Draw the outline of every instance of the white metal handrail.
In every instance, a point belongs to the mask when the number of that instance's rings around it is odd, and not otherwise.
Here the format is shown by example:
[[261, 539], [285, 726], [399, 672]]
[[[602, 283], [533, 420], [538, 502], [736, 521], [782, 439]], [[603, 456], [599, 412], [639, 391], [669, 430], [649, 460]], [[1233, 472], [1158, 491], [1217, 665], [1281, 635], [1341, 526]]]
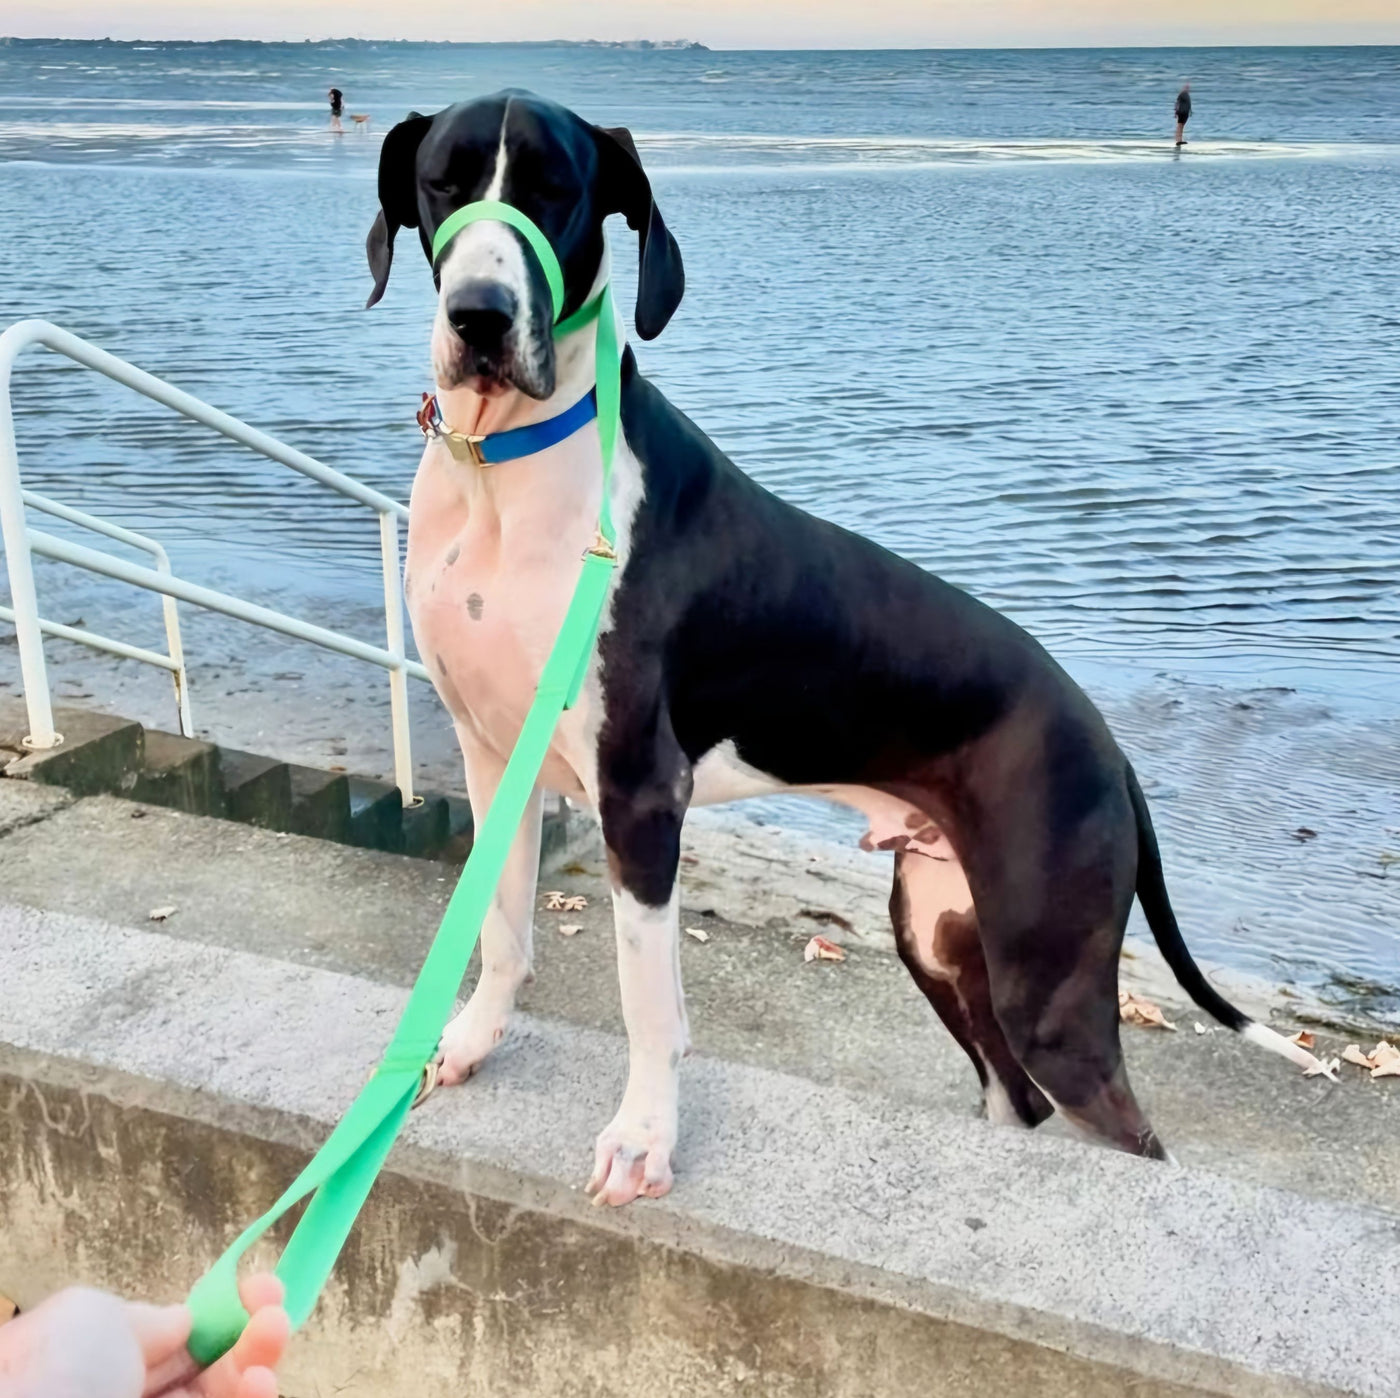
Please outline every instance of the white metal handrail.
[[[189, 694], [188, 677], [184, 660], [177, 605], [173, 597], [167, 596], [162, 599], [168, 654], [164, 655], [92, 632], [39, 618], [39, 625], [43, 633], [87, 645], [124, 658], [134, 659], [170, 671], [174, 683], [180, 730], [183, 736], [192, 737], [194, 733]], [[157, 570], [169, 577], [172, 571], [167, 552], [158, 542], [132, 531], [25, 489], [22, 498], [26, 506], [88, 530], [102, 534], [154, 556]], [[15, 612], [10, 608], [0, 604], [0, 618], [15, 623]]]
[[[174, 679], [182, 733], [192, 735], [188, 681], [178, 622], [178, 599], [315, 644], [389, 671], [396, 782], [406, 805], [414, 800], [406, 679], [431, 680], [424, 666], [406, 657], [398, 525], [409, 517], [406, 506], [48, 322], [32, 319], [15, 323], [0, 335], [0, 521], [11, 593], [11, 607], [0, 606], [0, 617], [15, 624], [29, 724], [26, 747], [48, 750], [62, 741], [55, 731], [42, 642], [46, 633], [168, 670]], [[174, 576], [166, 550], [154, 540], [22, 488], [10, 392], [11, 371], [21, 350], [39, 343], [374, 510], [379, 518], [387, 645], [381, 648]], [[82, 629], [45, 620], [39, 615], [32, 565], [33, 552], [162, 594], [169, 654], [163, 655]], [[152, 554], [156, 562], [152, 568], [27, 527], [26, 506]]]

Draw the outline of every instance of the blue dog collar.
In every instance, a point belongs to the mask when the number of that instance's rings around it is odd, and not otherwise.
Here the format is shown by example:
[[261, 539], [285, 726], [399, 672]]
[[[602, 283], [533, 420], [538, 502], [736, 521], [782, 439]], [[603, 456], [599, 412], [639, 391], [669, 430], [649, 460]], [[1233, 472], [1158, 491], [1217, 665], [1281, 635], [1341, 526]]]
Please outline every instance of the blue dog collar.
[[482, 467], [499, 464], [539, 453], [565, 440], [597, 417], [596, 389], [590, 389], [587, 394], [572, 406], [553, 418], [497, 433], [481, 435], [461, 433], [447, 428], [435, 395], [425, 394], [417, 419], [426, 439], [438, 438], [444, 442], [455, 459]]

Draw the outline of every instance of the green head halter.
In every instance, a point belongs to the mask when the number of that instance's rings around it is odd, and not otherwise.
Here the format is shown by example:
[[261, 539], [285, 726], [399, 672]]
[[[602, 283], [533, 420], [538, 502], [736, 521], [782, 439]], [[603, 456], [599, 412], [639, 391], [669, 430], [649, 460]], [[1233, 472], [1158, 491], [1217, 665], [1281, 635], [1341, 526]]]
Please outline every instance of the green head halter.
[[464, 205], [450, 213], [434, 232], [431, 243], [432, 264], [436, 269], [452, 239], [465, 228], [480, 221], [502, 222], [521, 234], [537, 259], [550, 290], [556, 340], [597, 321], [595, 348], [598, 422], [603, 471], [603, 491], [598, 523], [600, 538], [610, 547], [616, 543], [609, 498], [613, 459], [620, 423], [620, 351], [610, 287], [606, 282], [600, 291], [567, 318], [561, 319], [566, 297], [564, 276], [558, 257], [544, 232], [522, 211], [503, 201], [483, 200]]
[[466, 205], [450, 213], [433, 235], [431, 246], [432, 265], [436, 268], [453, 238], [468, 225], [483, 221], [496, 221], [508, 225], [523, 236], [543, 271], [551, 296], [555, 337], [560, 338], [590, 322], [600, 309], [603, 293], [592, 299], [567, 319], [561, 320], [566, 294], [562, 267], [546, 235], [528, 216], [512, 205], [496, 200], [481, 200]]
[[519, 230], [535, 252], [551, 288], [556, 338], [596, 319], [596, 389], [603, 486], [594, 546], [585, 553], [579, 581], [539, 681], [535, 697], [435, 939], [379, 1067], [314, 1158], [269, 1210], [246, 1228], [191, 1291], [188, 1302], [194, 1318], [188, 1349], [201, 1365], [209, 1365], [233, 1345], [249, 1319], [238, 1294], [237, 1265], [244, 1252], [299, 1201], [311, 1198], [275, 1269], [286, 1288], [286, 1308], [295, 1327], [310, 1314], [360, 1210], [410, 1110], [435, 1078], [437, 1045], [446, 1024], [561, 713], [575, 702], [585, 680], [617, 560], [610, 506], [611, 471], [620, 422], [620, 351], [615, 313], [608, 285], [570, 318], [559, 322], [566, 292], [561, 267], [546, 237], [528, 217], [507, 204], [482, 200], [455, 211], [436, 231], [432, 245], [434, 264], [452, 237], [470, 223], [492, 218]]

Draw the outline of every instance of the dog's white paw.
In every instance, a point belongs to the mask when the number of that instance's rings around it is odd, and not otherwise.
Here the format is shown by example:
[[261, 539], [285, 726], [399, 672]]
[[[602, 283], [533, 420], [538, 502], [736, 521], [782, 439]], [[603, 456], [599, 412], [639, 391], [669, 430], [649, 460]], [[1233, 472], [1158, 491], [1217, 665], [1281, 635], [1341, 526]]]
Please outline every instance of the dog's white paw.
[[670, 1191], [673, 1181], [671, 1159], [676, 1140], [676, 1113], [674, 1103], [668, 1109], [658, 1103], [634, 1109], [625, 1098], [621, 1110], [597, 1140], [593, 1173], [586, 1187], [596, 1205], [622, 1206], [640, 1197], [660, 1198]]
[[503, 1038], [508, 1027], [510, 1008], [491, 1003], [474, 994], [467, 1006], [447, 1026], [440, 1041], [438, 1059], [440, 1067], [438, 1083], [446, 1087], [462, 1082], [472, 1075]]

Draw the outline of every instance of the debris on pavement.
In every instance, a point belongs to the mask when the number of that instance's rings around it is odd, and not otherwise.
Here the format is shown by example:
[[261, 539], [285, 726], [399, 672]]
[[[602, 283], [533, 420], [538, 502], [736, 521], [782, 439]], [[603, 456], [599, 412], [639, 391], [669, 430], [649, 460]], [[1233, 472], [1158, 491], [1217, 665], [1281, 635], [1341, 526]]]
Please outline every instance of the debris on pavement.
[[845, 961], [846, 953], [842, 947], [824, 937], [818, 935], [812, 937], [805, 946], [803, 956], [804, 962], [810, 962], [814, 960]]
[[1355, 1044], [1348, 1044], [1341, 1055], [1343, 1060], [1368, 1070], [1372, 1079], [1391, 1076], [1400, 1077], [1400, 1049], [1385, 1040], [1380, 1040], [1369, 1054]]
[[686, 934], [701, 943], [707, 943], [710, 939], [710, 934], [705, 930], [700, 928], [688, 927], [684, 929]]
[[1166, 1019], [1161, 1009], [1152, 1002], [1129, 991], [1119, 991], [1120, 1018], [1122, 1022], [1146, 1028], [1159, 1028], [1175, 1032], [1177, 1026]]
[[568, 924], [560, 923], [558, 929], [560, 935], [567, 937], [573, 937], [583, 930], [581, 925], [575, 924]]
[[149, 914], [149, 920], [156, 922], [163, 922], [175, 914], [179, 909], [174, 905], [169, 905], [152, 909]]
[[570, 895], [558, 890], [544, 893], [546, 911], [580, 911], [587, 907], [587, 898], [582, 895]]

